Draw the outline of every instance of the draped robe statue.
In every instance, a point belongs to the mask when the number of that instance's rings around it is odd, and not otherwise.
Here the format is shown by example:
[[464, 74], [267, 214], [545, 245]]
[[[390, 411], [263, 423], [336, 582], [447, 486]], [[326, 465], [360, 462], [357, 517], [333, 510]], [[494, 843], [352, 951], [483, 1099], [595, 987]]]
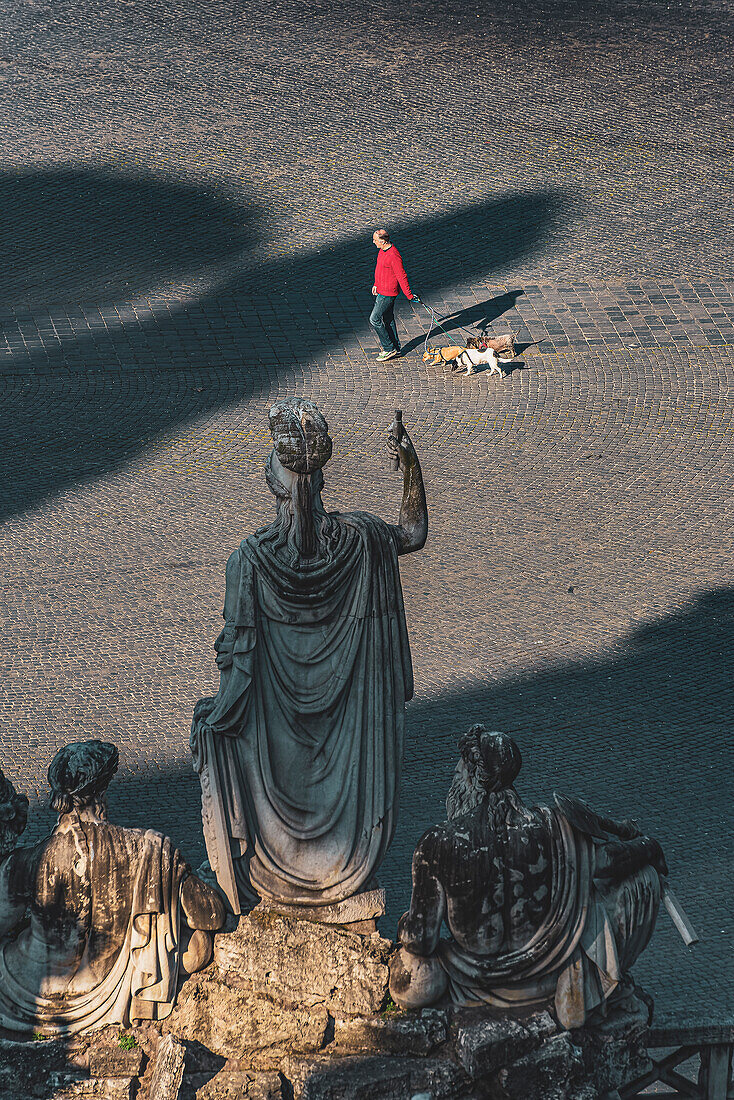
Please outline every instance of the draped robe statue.
[[[169, 839], [153, 831], [122, 828], [106, 821], [105, 790], [118, 764], [117, 747], [102, 741], [67, 744], [55, 757], [49, 769], [53, 805], [61, 814], [52, 835], [33, 847], [14, 849], [4, 842], [0, 867], [0, 1027], [22, 1034], [70, 1035], [114, 1024], [126, 1026], [139, 1021], [165, 1018], [173, 1009], [181, 974], [199, 970], [212, 956], [211, 932], [223, 926], [226, 909], [218, 893], [195, 877]], [[4, 778], [0, 786], [0, 819], [25, 825], [26, 808]]]
[[[414, 853], [412, 904], [399, 923], [398, 934], [402, 947], [391, 963], [391, 994], [404, 1008], [429, 1005], [447, 996], [455, 1005], [513, 1008], [554, 1000], [558, 1021], [567, 1028], [581, 1026], [592, 1012], [603, 1014], [610, 998], [634, 1002], [634, 987], [626, 973], [651, 939], [667, 868], [659, 843], [642, 835], [632, 821], [618, 822], [595, 813], [582, 802], [556, 796], [556, 807], [527, 807], [512, 785], [522, 765], [519, 750], [512, 738], [477, 725], [459, 741], [461, 756], [447, 801], [448, 821], [425, 832]], [[451, 936], [439, 938], [444, 919]]]
[[389, 846], [395, 827], [403, 743], [405, 701], [413, 694], [412, 670], [397, 557], [423, 545], [428, 525], [419, 463], [406, 432], [387, 444], [403, 468], [404, 490], [399, 526], [364, 513], [327, 514], [321, 501], [322, 467], [332, 453], [326, 422], [312, 403], [286, 400], [269, 410], [274, 444], [266, 475], [279, 507], [276, 521], [243, 541], [227, 562], [223, 631], [215, 644], [221, 681], [217, 697], [197, 703], [192, 729], [192, 750], [202, 786], [202, 814], [209, 861], [235, 913], [258, 897], [294, 904], [325, 906], [356, 894], [369, 882]]

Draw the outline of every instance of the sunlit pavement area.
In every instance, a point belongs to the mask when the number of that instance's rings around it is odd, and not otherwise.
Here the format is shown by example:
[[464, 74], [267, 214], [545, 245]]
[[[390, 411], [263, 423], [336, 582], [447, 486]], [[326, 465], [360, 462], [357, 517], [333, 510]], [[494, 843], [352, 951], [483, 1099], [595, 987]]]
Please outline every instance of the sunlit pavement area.
[[[144, 4], [137, 0], [5, 2], [0, 63], [2, 480], [2, 768], [33, 799], [46, 797], [45, 769], [67, 740], [97, 736], [118, 743], [123, 763], [111, 793], [112, 819], [169, 832], [196, 866], [204, 857], [196, 779], [187, 751], [194, 701], [216, 689], [212, 642], [219, 630], [226, 558], [239, 541], [273, 515], [263, 474], [269, 402], [292, 393], [317, 400], [334, 430], [335, 456], [326, 471], [326, 506], [397, 518], [401, 480], [388, 469], [384, 430], [399, 407], [424, 465], [431, 517], [429, 543], [401, 565], [415, 667], [398, 834], [381, 873], [391, 907], [382, 929], [391, 936], [409, 895], [409, 856], [424, 827], [442, 818], [459, 735], [477, 720], [514, 734], [524, 754], [521, 792], [547, 801], [554, 789], [582, 796], [609, 813], [636, 817], [666, 848], [673, 886], [702, 939], [686, 950], [665, 915], [636, 976], [657, 998], [656, 1020], [732, 1023], [732, 699], [734, 594], [731, 559], [734, 200], [732, 196], [734, 5], [729, 1], [500, 4], [433, 0], [392, 5], [304, 0]], [[416, 291], [455, 327], [516, 331], [525, 349], [508, 378], [454, 376], [421, 361], [428, 313], [401, 300], [397, 313], [406, 356], [382, 365], [369, 327], [375, 227], [391, 228]], [[28, 838], [43, 834], [51, 814], [34, 805]]]

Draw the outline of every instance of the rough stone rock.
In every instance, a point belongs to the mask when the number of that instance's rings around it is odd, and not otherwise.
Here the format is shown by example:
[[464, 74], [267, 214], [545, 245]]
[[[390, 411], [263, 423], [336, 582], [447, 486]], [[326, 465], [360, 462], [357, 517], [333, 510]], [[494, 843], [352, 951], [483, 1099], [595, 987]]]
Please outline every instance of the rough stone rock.
[[303, 1007], [274, 1002], [270, 998], [247, 989], [234, 987], [222, 976], [210, 971], [197, 980], [188, 982], [181, 991], [178, 1004], [165, 1028], [184, 1039], [194, 1037], [210, 1050], [227, 1058], [247, 1059], [260, 1068], [275, 1068], [285, 1051], [308, 1053], [318, 1051], [323, 1045], [329, 1024], [329, 1014], [323, 1006]]
[[[5, 1100], [43, 1100], [54, 1095], [54, 1090], [69, 1087], [88, 1078], [86, 1046], [83, 1040], [52, 1040], [29, 1042], [0, 1039], [0, 1097]], [[54, 1082], [54, 1089], [51, 1088], [50, 1082]]]
[[291, 1061], [284, 1068], [284, 1075], [292, 1086], [294, 1100], [408, 1100], [422, 1092], [427, 1093], [431, 1100], [469, 1100], [475, 1095], [467, 1078], [456, 1064], [448, 1060], [389, 1057], [361, 1057], [332, 1060], [324, 1057], [300, 1063]]
[[134, 1079], [128, 1078], [95, 1078], [78, 1081], [57, 1087], [55, 1081], [48, 1081], [52, 1090], [47, 1094], [55, 1100], [132, 1100], [134, 1093]]
[[270, 911], [297, 918], [322, 923], [343, 925], [366, 921], [383, 916], [386, 910], [386, 894], [384, 888], [377, 887], [326, 906], [285, 905], [265, 898], [257, 907], [258, 912]]
[[337, 1049], [347, 1051], [357, 1051], [368, 1050], [386, 1053], [426, 1055], [448, 1040], [449, 1034], [447, 1011], [436, 1009], [426, 1009], [417, 1013], [392, 1013], [366, 1018], [343, 1017], [335, 1019], [334, 1038]]
[[370, 1016], [379, 1011], [387, 995], [389, 976], [388, 963], [394, 945], [376, 933], [366, 937], [334, 926], [306, 921], [268, 911], [256, 911], [242, 918], [234, 932], [217, 936], [213, 959], [223, 979], [242, 988], [248, 986], [256, 993], [272, 996], [276, 990], [278, 1000], [309, 1007], [319, 1004], [333, 1013]]
[[168, 1034], [161, 1037], [158, 1043], [152, 1069], [152, 1080], [149, 1087], [149, 1100], [177, 1100], [184, 1072], [186, 1052], [185, 1045], [173, 1035]]
[[242, 1070], [230, 1070], [226, 1066], [213, 1077], [209, 1074], [186, 1075], [180, 1095], [180, 1100], [284, 1100], [281, 1077], [276, 1073], [264, 1074]]
[[572, 1039], [580, 1050], [587, 1073], [592, 1076], [600, 1092], [613, 1092], [644, 1075], [652, 1065], [646, 1048], [647, 1026], [638, 1024], [630, 1027], [620, 1027], [614, 1031], [603, 1032], [592, 1029], [583, 1029], [572, 1033]]
[[119, 1044], [115, 1046], [91, 1047], [88, 1056], [89, 1075], [94, 1078], [111, 1078], [134, 1077], [139, 1076], [141, 1072], [144, 1058], [144, 1053], [141, 1047], [136, 1046], [129, 1050], [122, 1049]]
[[517, 1061], [538, 1048], [552, 1035], [560, 1029], [548, 1012], [537, 1013], [522, 1020], [487, 1015], [487, 1010], [459, 1010], [454, 1014], [452, 1030], [455, 1036], [456, 1053], [460, 1063], [469, 1075], [475, 1079], [491, 1074]]
[[561, 1033], [551, 1037], [538, 1049], [501, 1070], [497, 1077], [507, 1100], [575, 1100], [593, 1100], [598, 1090], [587, 1084], [581, 1052], [573, 1045], [567, 1033]]

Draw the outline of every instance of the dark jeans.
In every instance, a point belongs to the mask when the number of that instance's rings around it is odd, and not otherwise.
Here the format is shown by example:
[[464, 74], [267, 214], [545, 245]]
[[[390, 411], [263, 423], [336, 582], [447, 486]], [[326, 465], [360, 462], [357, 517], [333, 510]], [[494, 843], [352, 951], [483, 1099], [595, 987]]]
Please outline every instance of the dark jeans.
[[384, 351], [401, 350], [394, 318], [394, 308], [396, 297], [377, 294], [375, 298], [375, 304], [369, 319], [369, 323], [375, 330]]

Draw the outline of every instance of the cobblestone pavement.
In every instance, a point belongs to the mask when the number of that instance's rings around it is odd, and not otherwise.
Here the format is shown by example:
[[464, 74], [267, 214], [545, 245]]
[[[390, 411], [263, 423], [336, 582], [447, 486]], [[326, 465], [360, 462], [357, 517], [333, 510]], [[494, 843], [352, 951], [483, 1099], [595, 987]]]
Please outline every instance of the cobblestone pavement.
[[[291, 0], [157, 5], [3, 0], [0, 36], [0, 230], [4, 259], [0, 287], [3, 480], [0, 493], [3, 600], [2, 767], [32, 797], [45, 795], [45, 770], [57, 746], [74, 737], [102, 735], [120, 744], [123, 762], [111, 806], [115, 819], [169, 831], [195, 862], [203, 858], [197, 786], [186, 752], [192, 704], [215, 687], [211, 643], [218, 630], [225, 559], [238, 541], [272, 514], [262, 472], [269, 401], [293, 392], [317, 399], [334, 429], [335, 457], [327, 471], [327, 504], [397, 516], [399, 486], [385, 468], [384, 427], [401, 406], [425, 467], [431, 513], [429, 544], [401, 564], [418, 687], [410, 709], [401, 824], [384, 869], [393, 923], [407, 901], [409, 854], [422, 829], [441, 816], [460, 733], [478, 719], [516, 734], [525, 755], [524, 791], [538, 798], [558, 789], [582, 795], [610, 812], [635, 815], [666, 846], [674, 885], [703, 939], [687, 954], [664, 917], [638, 974], [656, 995], [659, 1019], [732, 1020], [731, 785], [734, 590], [731, 566], [733, 261], [732, 2], [505, 4], [500, 8], [437, 0], [394, 6]], [[403, 302], [398, 309], [406, 358], [379, 365], [367, 323], [375, 225], [392, 227], [417, 290], [455, 326], [517, 331], [526, 349], [509, 378], [449, 376], [421, 361], [426, 313]], [[39, 807], [30, 834], [50, 820]]]

